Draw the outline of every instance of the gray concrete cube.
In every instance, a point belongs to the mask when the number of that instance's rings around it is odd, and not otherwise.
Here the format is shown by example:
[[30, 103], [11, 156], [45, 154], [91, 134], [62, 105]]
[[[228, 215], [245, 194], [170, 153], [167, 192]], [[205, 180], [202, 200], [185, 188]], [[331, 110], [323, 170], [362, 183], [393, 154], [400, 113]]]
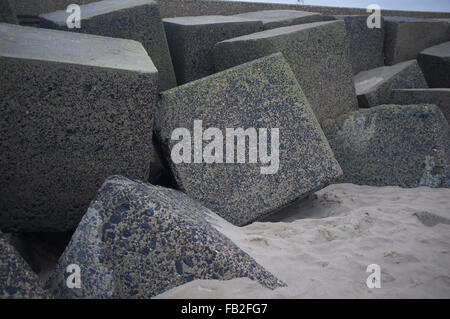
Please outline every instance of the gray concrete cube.
[[417, 59], [418, 54], [423, 50], [431, 46], [450, 40], [450, 22], [431, 19], [400, 17], [385, 17], [385, 61], [386, 65], [392, 65], [406, 60]]
[[330, 144], [344, 172], [343, 182], [361, 185], [415, 187], [423, 186], [432, 187], [450, 187], [450, 127], [443, 114], [437, 106], [430, 104], [422, 105], [382, 105], [344, 115], [334, 120], [327, 120], [322, 126]]
[[176, 79], [160, 14], [158, 4], [152, 0], [105, 0], [82, 5], [80, 7], [81, 13], [80, 28], [68, 28], [66, 21], [71, 13], [67, 13], [66, 10], [57, 11], [40, 15], [42, 26], [68, 31], [72, 31], [117, 38], [121, 38], [135, 40], [141, 43], [144, 47], [154, 63], [159, 73], [159, 84], [160, 90], [166, 90], [176, 86]]
[[334, 118], [342, 114], [356, 110], [358, 106], [353, 81], [345, 25], [343, 21], [331, 21], [305, 24], [269, 30], [220, 42], [214, 47], [214, 58], [217, 71], [222, 70], [281, 51], [291, 67], [319, 122], [326, 118]]
[[428, 88], [427, 83], [416, 60], [411, 60], [409, 61], [402, 62], [392, 66], [385, 66], [370, 70], [361, 72], [354, 77], [356, 92], [358, 98], [359, 106], [365, 108], [388, 103], [391, 103], [391, 95], [393, 89], [414, 88]]
[[[205, 279], [228, 280], [235, 278], [246, 277], [257, 281], [267, 288], [273, 289], [284, 285], [212, 225], [211, 221], [215, 222], [219, 217], [181, 192], [118, 176], [113, 176], [107, 179], [95, 197], [59, 261], [55, 271], [47, 281], [46, 287], [56, 298], [149, 298], [175, 287], [196, 279]], [[76, 264], [80, 267], [83, 283], [80, 289], [69, 289], [66, 285], [66, 267], [71, 264]]]
[[379, 67], [384, 65], [384, 21], [381, 16], [381, 24], [380, 28], [376, 28], [370, 29], [367, 25], [368, 15], [350, 15], [342, 16], [335, 16], [336, 19], [344, 20], [346, 28], [350, 51], [349, 55], [354, 75], [355, 74], [367, 70]]
[[[278, 53], [213, 75], [209, 77], [163, 92], [161, 107], [156, 115], [155, 129], [178, 186], [190, 196], [198, 200], [233, 224], [241, 226], [263, 218], [289, 203], [327, 185], [340, 176], [341, 172], [317, 121], [292, 71], [282, 55]], [[185, 128], [192, 138], [199, 133], [192, 130], [196, 120], [201, 120], [203, 129], [207, 132], [209, 128], [219, 129], [221, 133], [214, 138], [214, 143], [218, 142], [223, 144], [224, 153], [220, 155], [221, 146], [214, 147], [218, 158], [206, 161], [204, 155], [209, 155], [206, 151], [192, 161], [190, 151], [186, 150], [188, 159], [174, 162], [172, 154], [178, 154], [178, 142], [171, 137], [175, 129]], [[253, 130], [259, 136], [256, 142], [256, 135], [244, 143], [248, 149], [239, 163], [237, 156], [236, 138], [231, 138], [226, 142], [226, 129]], [[268, 154], [276, 154], [274, 132], [278, 129], [279, 152], [270, 165], [260, 155], [269, 148]], [[250, 151], [259, 153], [258, 159], [250, 162]], [[259, 132], [267, 128], [266, 138]], [[205, 139], [204, 148], [212, 144]], [[271, 167], [275, 170], [271, 172], [264, 172]], [[278, 159], [278, 168], [274, 165]], [[194, 154], [198, 154], [194, 146]]]
[[163, 19], [177, 80], [179, 85], [205, 77], [214, 73], [214, 67], [212, 51], [215, 44], [221, 41], [243, 35], [257, 32], [263, 29], [261, 21], [229, 16], [196, 16], [194, 17], [187, 17], [169, 18]]
[[157, 71], [141, 44], [134, 41], [6, 24], [0, 24], [0, 91], [2, 98], [0, 104], [0, 212], [0, 228], [6, 231], [62, 231], [74, 229], [84, 213], [92, 197], [105, 178], [112, 174], [118, 173], [134, 178], [149, 179], [150, 163], [156, 157], [152, 142], [153, 115], [157, 96]]
[[450, 88], [450, 42], [446, 42], [426, 49], [419, 54], [418, 60], [427, 81], [430, 87], [437, 88]]

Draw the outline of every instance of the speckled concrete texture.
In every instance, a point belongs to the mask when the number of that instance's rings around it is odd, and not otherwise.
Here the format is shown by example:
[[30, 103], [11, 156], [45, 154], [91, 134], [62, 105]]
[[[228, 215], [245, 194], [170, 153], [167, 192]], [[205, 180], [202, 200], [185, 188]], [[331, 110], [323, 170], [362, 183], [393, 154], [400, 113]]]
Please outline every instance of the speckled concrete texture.
[[177, 81], [179, 85], [205, 77], [214, 73], [214, 65], [212, 51], [215, 44], [221, 41], [243, 35], [257, 32], [262, 30], [262, 21], [226, 16], [199, 16], [197, 17], [189, 17], [169, 18], [163, 19], [173, 63], [175, 70]]
[[427, 81], [430, 87], [437, 88], [450, 88], [450, 42], [446, 42], [426, 49], [419, 54], [418, 60]]
[[151, 0], [133, 0], [129, 1], [117, 0], [105, 0], [80, 6], [81, 14], [81, 28], [77, 28], [69, 29], [65, 23], [70, 14], [63, 10], [40, 15], [42, 26], [59, 29], [65, 31], [71, 31], [117, 38], [129, 39], [140, 42], [146, 50], [158, 70], [159, 76], [159, 87], [161, 91], [175, 87], [177, 83], [170, 55], [166, 37], [159, 10], [158, 4]]
[[[278, 53], [176, 88], [162, 93], [162, 104], [156, 116], [155, 129], [179, 187], [192, 197], [198, 200], [233, 224], [241, 226], [262, 218], [291, 202], [329, 184], [341, 175], [341, 170], [335, 159], [311, 109], [289, 66], [280, 53]], [[202, 120], [204, 129], [212, 127], [220, 129], [225, 139], [225, 128], [264, 129], [279, 128], [279, 170], [274, 174], [261, 174], [260, 168], [267, 164], [257, 163], [223, 163], [185, 163], [175, 164], [170, 158], [173, 147], [177, 142], [171, 139], [172, 130], [182, 127], [192, 131], [194, 120]]]
[[12, 5], [11, 0], [0, 0], [0, 22], [6, 23], [17, 24], [18, 24], [18, 20], [13, 6]]
[[86, 210], [90, 201], [106, 177], [112, 174], [119, 173], [125, 176], [147, 180], [150, 173], [150, 164], [156, 157], [152, 142], [152, 123], [157, 90], [157, 71], [141, 44], [133, 41], [5, 24], [0, 24], [0, 91], [2, 98], [0, 104], [0, 214], [0, 226], [3, 231], [62, 231], [74, 229]]
[[321, 122], [326, 118], [334, 118], [342, 114], [356, 110], [358, 106], [353, 81], [345, 25], [343, 21], [331, 21], [327, 22], [318, 22], [269, 30], [220, 42], [214, 47], [214, 58], [216, 70], [220, 71], [252, 60], [278, 52], [282, 52], [293, 71], [317, 118]]
[[450, 124], [450, 88], [435, 88], [433, 89], [393, 89], [391, 99], [392, 103], [405, 105], [410, 104], [417, 104], [428, 103], [437, 105], [440, 109]]
[[421, 105], [384, 105], [358, 111], [342, 116], [335, 120], [326, 121], [323, 125], [323, 129], [333, 150], [344, 172], [343, 182], [352, 183], [361, 185], [415, 187], [421, 186], [436, 187], [450, 187], [450, 127], [444, 116], [437, 106], [430, 104]]
[[358, 98], [359, 106], [365, 108], [383, 104], [391, 103], [392, 89], [423, 88], [429, 88], [423, 74], [416, 60], [411, 60], [409, 61], [402, 62], [392, 66], [385, 66], [370, 70], [361, 72], [354, 77], [356, 92]]
[[384, 21], [381, 16], [381, 24], [380, 28], [376, 28], [370, 29], [367, 25], [368, 15], [349, 15], [347, 16], [342, 15], [334, 17], [345, 21], [350, 53], [349, 54], [352, 67], [354, 74], [367, 70], [379, 67], [384, 65]]
[[47, 298], [47, 295], [42, 288], [36, 275], [31, 269], [25, 261], [10, 243], [6, 235], [0, 232], [0, 299], [38, 299]]
[[[213, 279], [226, 280], [243, 277], [258, 281], [263, 286], [273, 289], [285, 285], [262, 267], [211, 224], [218, 216], [181, 192], [118, 176], [112, 176], [107, 179], [95, 197], [62, 256], [54, 273], [47, 282], [46, 286], [57, 298], [148, 298], [190, 281], [198, 279]], [[80, 265], [83, 284], [81, 289], [67, 289], [64, 268], [73, 263]]]
[[385, 16], [385, 61], [386, 65], [392, 65], [404, 61], [412, 59], [417, 59], [418, 54], [423, 50], [431, 46], [450, 40], [450, 23], [445, 21], [441, 21], [430, 19], [411, 18], [399, 17], [389, 17]]
[[301, 11], [293, 10], [263, 10], [261, 11], [249, 12], [236, 15], [234, 16], [243, 18], [250, 19], [260, 20], [263, 24], [263, 29], [266, 30], [300, 24], [316, 22], [321, 21], [326, 21], [335, 20], [335, 18], [328, 16], [324, 16], [318, 13], [312, 12]]

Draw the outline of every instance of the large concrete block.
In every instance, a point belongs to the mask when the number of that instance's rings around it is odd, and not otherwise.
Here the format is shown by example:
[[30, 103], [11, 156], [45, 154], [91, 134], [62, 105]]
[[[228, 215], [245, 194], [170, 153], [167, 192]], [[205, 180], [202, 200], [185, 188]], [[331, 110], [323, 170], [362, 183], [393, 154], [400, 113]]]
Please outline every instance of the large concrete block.
[[[197, 279], [206, 279], [229, 280], [234, 278], [247, 277], [258, 282], [265, 287], [273, 289], [284, 285], [213, 226], [219, 217], [181, 192], [137, 181], [133, 181], [120, 176], [113, 176], [107, 179], [92, 202], [61, 258], [54, 273], [48, 280], [46, 286], [57, 298], [149, 298], [172, 288]], [[67, 266], [75, 263], [80, 267], [84, 285], [79, 289], [68, 289], [64, 272]]]
[[352, 71], [348, 54], [348, 43], [346, 39], [345, 25], [343, 21], [329, 21], [312, 23], [269, 30], [220, 42], [214, 47], [214, 58], [217, 71], [222, 70], [281, 51], [291, 67], [319, 122], [326, 118], [334, 118], [340, 115], [357, 109], [357, 102], [352, 75]]
[[243, 35], [257, 32], [263, 29], [261, 21], [229, 16], [197, 16], [195, 17], [187, 17], [169, 18], [163, 19], [172, 58], [178, 83], [183, 84], [210, 75], [214, 73], [214, 67], [212, 51], [215, 44], [221, 41]]
[[450, 23], [433, 19], [412, 18], [402, 17], [385, 17], [385, 64], [392, 65], [404, 61], [412, 59], [417, 59], [418, 54], [423, 50], [431, 46], [450, 40]]
[[412, 60], [408, 61], [402, 62], [392, 66], [385, 66], [370, 70], [361, 72], [354, 77], [356, 92], [358, 98], [359, 106], [365, 108], [388, 103], [392, 103], [391, 100], [392, 90], [395, 89], [420, 88], [428, 88], [426, 81], [416, 60]]
[[72, 31], [98, 35], [119, 38], [135, 40], [141, 43], [144, 47], [154, 63], [159, 73], [159, 86], [160, 90], [166, 90], [176, 86], [176, 80], [162, 21], [160, 15], [158, 4], [152, 0], [105, 0], [82, 5], [80, 6], [81, 14], [80, 28], [68, 29], [66, 21], [70, 14], [63, 10], [40, 15], [42, 26], [59, 29], [66, 31]]
[[[316, 119], [292, 71], [282, 55], [278, 53], [167, 91], [162, 93], [162, 105], [157, 114], [155, 127], [178, 186], [188, 194], [232, 223], [239, 226], [261, 219], [287, 204], [325, 186], [340, 176], [341, 172]], [[172, 153], [176, 154], [180, 153], [178, 142], [172, 136], [176, 128], [185, 128], [188, 135], [201, 140], [194, 143], [194, 162], [190, 162], [192, 152], [186, 147], [187, 159], [173, 161]], [[238, 142], [228, 131], [240, 129], [245, 130]], [[270, 153], [272, 157], [270, 164], [260, 155]], [[202, 135], [198, 120], [205, 131], [205, 143], [201, 142]], [[220, 132], [212, 134], [210, 128], [217, 128]], [[265, 153], [269, 144], [269, 137], [271, 151]], [[250, 151], [255, 159], [250, 161]], [[204, 147], [204, 153], [199, 150], [200, 146]], [[184, 141], [189, 147], [192, 142]], [[244, 156], [236, 157], [237, 152]], [[217, 156], [211, 160], [213, 153]], [[241, 149], [248, 146], [248, 150]]]
[[12, 5], [11, 0], [0, 0], [0, 24], [1, 22], [5, 23], [18, 24], [18, 20], [14, 9]]
[[116, 172], [132, 178], [149, 179], [150, 163], [155, 157], [152, 141], [152, 124], [157, 91], [157, 71], [141, 44], [134, 41], [6, 24], [0, 24], [0, 91], [2, 98], [0, 102], [0, 212], [0, 228], [6, 231], [61, 231], [74, 229], [85, 211], [93, 195], [106, 177]]
[[434, 104], [438, 106], [450, 124], [450, 88], [435, 88], [433, 89], [393, 89], [391, 99], [392, 103], [404, 105], [411, 104]]
[[419, 54], [418, 60], [427, 81], [430, 87], [439, 88], [450, 88], [450, 42], [446, 42], [426, 49]]
[[421, 186], [436, 187], [450, 187], [450, 127], [444, 116], [437, 106], [430, 104], [422, 105], [384, 105], [358, 111], [325, 122], [322, 127], [335, 154], [344, 172], [343, 182], [362, 185], [415, 187]]
[[323, 21], [336, 20], [330, 16], [323, 16], [319, 13], [302, 11], [292, 10], [263, 10], [261, 11], [249, 12], [235, 15], [234, 16], [248, 19], [252, 19], [261, 21], [263, 25], [263, 29], [266, 30], [289, 26], [293, 25]]
[[351, 15], [345, 16], [341, 15], [334, 18], [343, 20], [346, 26], [346, 30], [350, 51], [350, 59], [354, 75], [355, 74], [367, 70], [379, 67], [384, 65], [384, 20], [381, 16], [381, 27], [370, 29], [367, 25], [368, 15]]
[[6, 235], [0, 232], [0, 299], [16, 299], [47, 298], [46, 294], [40, 285], [38, 278], [25, 261], [10, 243]]

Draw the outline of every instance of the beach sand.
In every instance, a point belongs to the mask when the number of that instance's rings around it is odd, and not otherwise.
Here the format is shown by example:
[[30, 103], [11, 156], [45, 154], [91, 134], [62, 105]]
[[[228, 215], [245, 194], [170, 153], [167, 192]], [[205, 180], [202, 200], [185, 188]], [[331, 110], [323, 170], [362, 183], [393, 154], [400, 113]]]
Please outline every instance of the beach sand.
[[[397, 187], [376, 187], [347, 184], [334, 184], [314, 194], [308, 199], [293, 204], [264, 222], [257, 222], [244, 227], [236, 227], [215, 215], [210, 217], [213, 224], [264, 267], [289, 286], [271, 291], [246, 278], [234, 279], [229, 281], [207, 280], [196, 280], [167, 291], [155, 298], [443, 298], [450, 298], [450, 189], [435, 189], [424, 187], [409, 189]], [[370, 273], [366, 272], [368, 264], [378, 264], [381, 268], [381, 288], [369, 289], [365, 283]]]

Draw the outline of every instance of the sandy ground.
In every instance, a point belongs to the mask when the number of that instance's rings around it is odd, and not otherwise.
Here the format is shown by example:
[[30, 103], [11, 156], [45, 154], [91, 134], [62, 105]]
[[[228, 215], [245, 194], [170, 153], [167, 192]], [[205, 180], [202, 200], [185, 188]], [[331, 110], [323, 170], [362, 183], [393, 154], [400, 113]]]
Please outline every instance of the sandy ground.
[[[319, 191], [309, 199], [295, 204], [272, 216], [269, 221], [255, 223], [242, 228], [236, 227], [217, 217], [212, 217], [213, 224], [273, 274], [286, 283], [288, 287], [269, 290], [248, 279], [241, 278], [228, 281], [208, 280], [197, 280], [167, 291], [155, 298], [450, 298], [450, 189], [434, 189], [423, 187], [412, 189], [404, 189], [397, 187], [375, 187], [346, 184], [336, 184]], [[365, 282], [369, 275], [366, 271], [369, 264], [378, 264], [381, 268], [381, 288], [369, 289]]]

